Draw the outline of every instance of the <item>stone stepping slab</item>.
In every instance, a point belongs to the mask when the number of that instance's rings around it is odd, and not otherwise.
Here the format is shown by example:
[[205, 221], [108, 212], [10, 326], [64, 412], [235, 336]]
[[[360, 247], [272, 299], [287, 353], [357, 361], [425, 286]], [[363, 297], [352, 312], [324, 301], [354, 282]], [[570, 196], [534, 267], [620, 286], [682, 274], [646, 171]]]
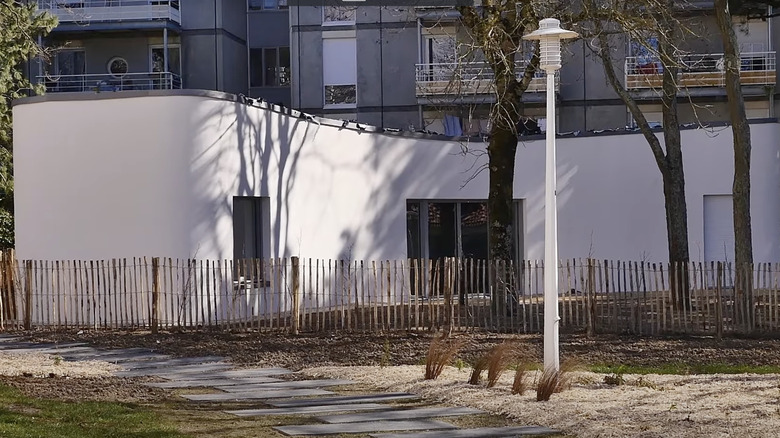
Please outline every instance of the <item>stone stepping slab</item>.
[[159, 353], [147, 352], [139, 353], [135, 352], [131, 353], [112, 355], [101, 356], [100, 359], [117, 364], [127, 364], [144, 363], [144, 362], [151, 363], [157, 361], [169, 360], [173, 357]]
[[319, 406], [340, 404], [363, 403], [377, 403], [390, 401], [419, 399], [419, 396], [409, 393], [383, 393], [379, 394], [374, 394], [351, 396], [338, 396], [323, 398], [293, 399], [289, 400], [280, 400], [268, 402], [270, 405], [281, 408], [294, 407]]
[[452, 430], [444, 432], [438, 431], [404, 434], [389, 433], [375, 434], [369, 435], [374, 438], [492, 438], [526, 436], [536, 436], [543, 435], [560, 434], [560, 431], [540, 426], [518, 426], [514, 427], [500, 427]]
[[121, 365], [127, 369], [159, 368], [176, 366], [181, 365], [200, 364], [214, 362], [219, 362], [225, 359], [224, 357], [216, 356], [207, 356], [205, 357], [192, 357], [153, 361], [125, 362]]
[[69, 348], [87, 346], [87, 343], [78, 343], [56, 344], [49, 343], [45, 344], [36, 344], [24, 342], [12, 342], [8, 343], [4, 343], [0, 344], [0, 349], [5, 350], [10, 350], [16, 352], [26, 352], [39, 353], [42, 351], [54, 350], [59, 351], [64, 350]]
[[326, 390], [305, 388], [303, 389], [284, 389], [263, 391], [259, 391], [243, 393], [224, 393], [202, 394], [196, 394], [182, 395], [184, 398], [195, 401], [221, 401], [244, 400], [267, 399], [288, 397], [307, 396], [330, 395], [335, 393]]
[[315, 414], [333, 412], [340, 412], [366, 410], [373, 410], [388, 409], [387, 405], [375, 403], [365, 403], [361, 404], [342, 404], [318, 406], [295, 407], [289, 408], [255, 409], [224, 411], [227, 413], [242, 417], [249, 416], [274, 416], [297, 415]]
[[310, 435], [315, 435], [319, 436], [352, 433], [359, 433], [389, 431], [406, 431], [427, 430], [442, 429], [451, 430], [457, 428], [454, 425], [440, 421], [434, 420], [412, 420], [410, 421], [384, 421], [355, 423], [333, 424], [289, 426], [284, 426], [274, 427], [274, 429], [291, 436]]
[[226, 371], [218, 373], [220, 377], [243, 378], [262, 377], [284, 375], [294, 373], [291, 370], [283, 368], [248, 368], [246, 369], [238, 369]]
[[223, 371], [230, 369], [233, 365], [229, 363], [218, 362], [204, 364], [162, 368], [147, 368], [118, 371], [114, 375], [125, 377], [152, 376], [157, 376], [171, 380], [178, 379], [185, 380], [192, 380], [204, 378], [214, 378], [213, 373]]
[[183, 380], [155, 383], [145, 383], [146, 386], [161, 388], [183, 388], [206, 387], [219, 387], [223, 388], [230, 387], [227, 385], [245, 385], [255, 383], [266, 383], [283, 382], [282, 380], [268, 377], [258, 377], [251, 379], [233, 379], [225, 378], [205, 379]]
[[427, 408], [403, 409], [390, 410], [381, 412], [376, 412], [349, 414], [322, 416], [315, 417], [321, 421], [332, 424], [375, 421], [414, 419], [421, 419], [439, 417], [484, 414], [484, 411], [476, 409], [464, 407], [431, 407]]
[[356, 382], [350, 380], [336, 379], [321, 379], [317, 380], [284, 381], [272, 383], [264, 383], [250, 384], [238, 387], [234, 385], [226, 386], [214, 386], [219, 389], [230, 392], [244, 392], [256, 390], [279, 389], [288, 388], [292, 389], [301, 388], [316, 388], [332, 386], [338, 386], [355, 384]]

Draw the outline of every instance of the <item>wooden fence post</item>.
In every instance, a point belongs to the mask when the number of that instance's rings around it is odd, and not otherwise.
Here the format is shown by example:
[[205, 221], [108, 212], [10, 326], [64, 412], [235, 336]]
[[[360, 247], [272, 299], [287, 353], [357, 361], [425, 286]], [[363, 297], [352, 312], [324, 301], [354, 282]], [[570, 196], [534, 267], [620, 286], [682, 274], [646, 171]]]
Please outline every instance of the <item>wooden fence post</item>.
[[25, 294], [25, 309], [24, 324], [25, 330], [31, 330], [32, 324], [32, 294], [33, 296], [32, 285], [33, 275], [32, 268], [33, 264], [31, 260], [27, 260], [25, 263], [25, 282], [24, 286]]
[[588, 278], [585, 292], [586, 302], [586, 310], [587, 332], [587, 336], [591, 337], [595, 336], [596, 330], [596, 305], [595, 301], [596, 295], [594, 265], [594, 259], [588, 257], [587, 262], [587, 266]]
[[716, 336], [718, 340], [722, 340], [723, 328], [723, 318], [722, 297], [723, 271], [723, 265], [719, 260], [717, 263], [717, 276], [716, 289], [717, 293], [716, 310]]
[[291, 317], [292, 327], [292, 332], [295, 336], [299, 333], [300, 313], [300, 280], [299, 257], [293, 256], [291, 259], [292, 293], [292, 313]]
[[159, 257], [154, 257], [152, 260], [152, 298], [151, 331], [152, 334], [158, 334], [159, 318], [160, 281], [159, 272]]

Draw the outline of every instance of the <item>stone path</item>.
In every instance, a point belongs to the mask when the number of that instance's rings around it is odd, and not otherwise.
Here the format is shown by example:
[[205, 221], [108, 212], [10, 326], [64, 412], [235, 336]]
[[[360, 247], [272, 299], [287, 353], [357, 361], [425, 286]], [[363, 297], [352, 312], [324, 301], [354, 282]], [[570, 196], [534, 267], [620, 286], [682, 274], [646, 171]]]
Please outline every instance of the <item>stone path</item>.
[[220, 392], [204, 394], [185, 394], [180, 397], [199, 403], [220, 402], [248, 402], [259, 401], [264, 407], [256, 409], [228, 410], [224, 412], [240, 417], [283, 415], [297, 415], [311, 417], [323, 423], [317, 424], [278, 426], [273, 429], [290, 436], [318, 436], [336, 434], [366, 434], [378, 438], [431, 438], [539, 436], [559, 433], [554, 430], [538, 426], [462, 429], [438, 418], [485, 414], [477, 409], [458, 407], [437, 407], [404, 406], [403, 403], [418, 400], [416, 395], [405, 393], [380, 393], [357, 395], [340, 395], [324, 388], [347, 386], [356, 382], [339, 379], [284, 380], [279, 377], [293, 372], [282, 368], [233, 369], [228, 358], [216, 356], [185, 358], [175, 358], [142, 348], [114, 350], [99, 350], [81, 343], [59, 344], [33, 344], [20, 341], [18, 337], [0, 335], [0, 351], [32, 352], [57, 355], [66, 360], [103, 360], [123, 367], [116, 376], [158, 376], [168, 381], [145, 384], [151, 387], [171, 389], [212, 388]]

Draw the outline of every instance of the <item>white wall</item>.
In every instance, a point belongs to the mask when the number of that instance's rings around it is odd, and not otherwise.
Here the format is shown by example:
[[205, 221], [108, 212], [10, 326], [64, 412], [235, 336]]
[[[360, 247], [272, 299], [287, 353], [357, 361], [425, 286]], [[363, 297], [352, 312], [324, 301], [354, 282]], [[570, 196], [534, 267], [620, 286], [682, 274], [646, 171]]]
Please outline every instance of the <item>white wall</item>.
[[[142, 97], [25, 103], [14, 106], [17, 248], [19, 258], [48, 259], [154, 256], [221, 258], [232, 257], [232, 195], [270, 197], [270, 251], [273, 255], [321, 258], [392, 259], [406, 257], [405, 199], [487, 199], [487, 171], [465, 184], [484, 161], [484, 145], [366, 133], [326, 126], [213, 97], [179, 95]], [[558, 144], [560, 257], [666, 260], [666, 239], [661, 177], [647, 144], [639, 134], [559, 139]], [[730, 193], [732, 173], [730, 129], [716, 131], [692, 130], [683, 133], [691, 257], [703, 260], [703, 195]], [[753, 226], [756, 261], [780, 261], [780, 240], [776, 231], [780, 220], [780, 161], [777, 144], [778, 124], [753, 125]], [[516, 164], [515, 198], [526, 200], [526, 257], [543, 257], [543, 140], [520, 144]], [[475, 153], [462, 155], [464, 147]]]

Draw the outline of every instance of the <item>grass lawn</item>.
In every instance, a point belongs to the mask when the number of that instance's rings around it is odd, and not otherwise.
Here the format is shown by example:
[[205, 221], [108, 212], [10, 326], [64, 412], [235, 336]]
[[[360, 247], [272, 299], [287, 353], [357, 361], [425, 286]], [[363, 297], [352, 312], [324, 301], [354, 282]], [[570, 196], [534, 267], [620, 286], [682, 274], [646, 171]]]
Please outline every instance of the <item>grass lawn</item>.
[[35, 399], [23, 396], [18, 390], [0, 384], [0, 436], [12, 438], [43, 438], [47, 437], [72, 438], [112, 437], [143, 438], [176, 438], [189, 436], [180, 433], [166, 420], [148, 409], [130, 404], [103, 402], [69, 402]]

